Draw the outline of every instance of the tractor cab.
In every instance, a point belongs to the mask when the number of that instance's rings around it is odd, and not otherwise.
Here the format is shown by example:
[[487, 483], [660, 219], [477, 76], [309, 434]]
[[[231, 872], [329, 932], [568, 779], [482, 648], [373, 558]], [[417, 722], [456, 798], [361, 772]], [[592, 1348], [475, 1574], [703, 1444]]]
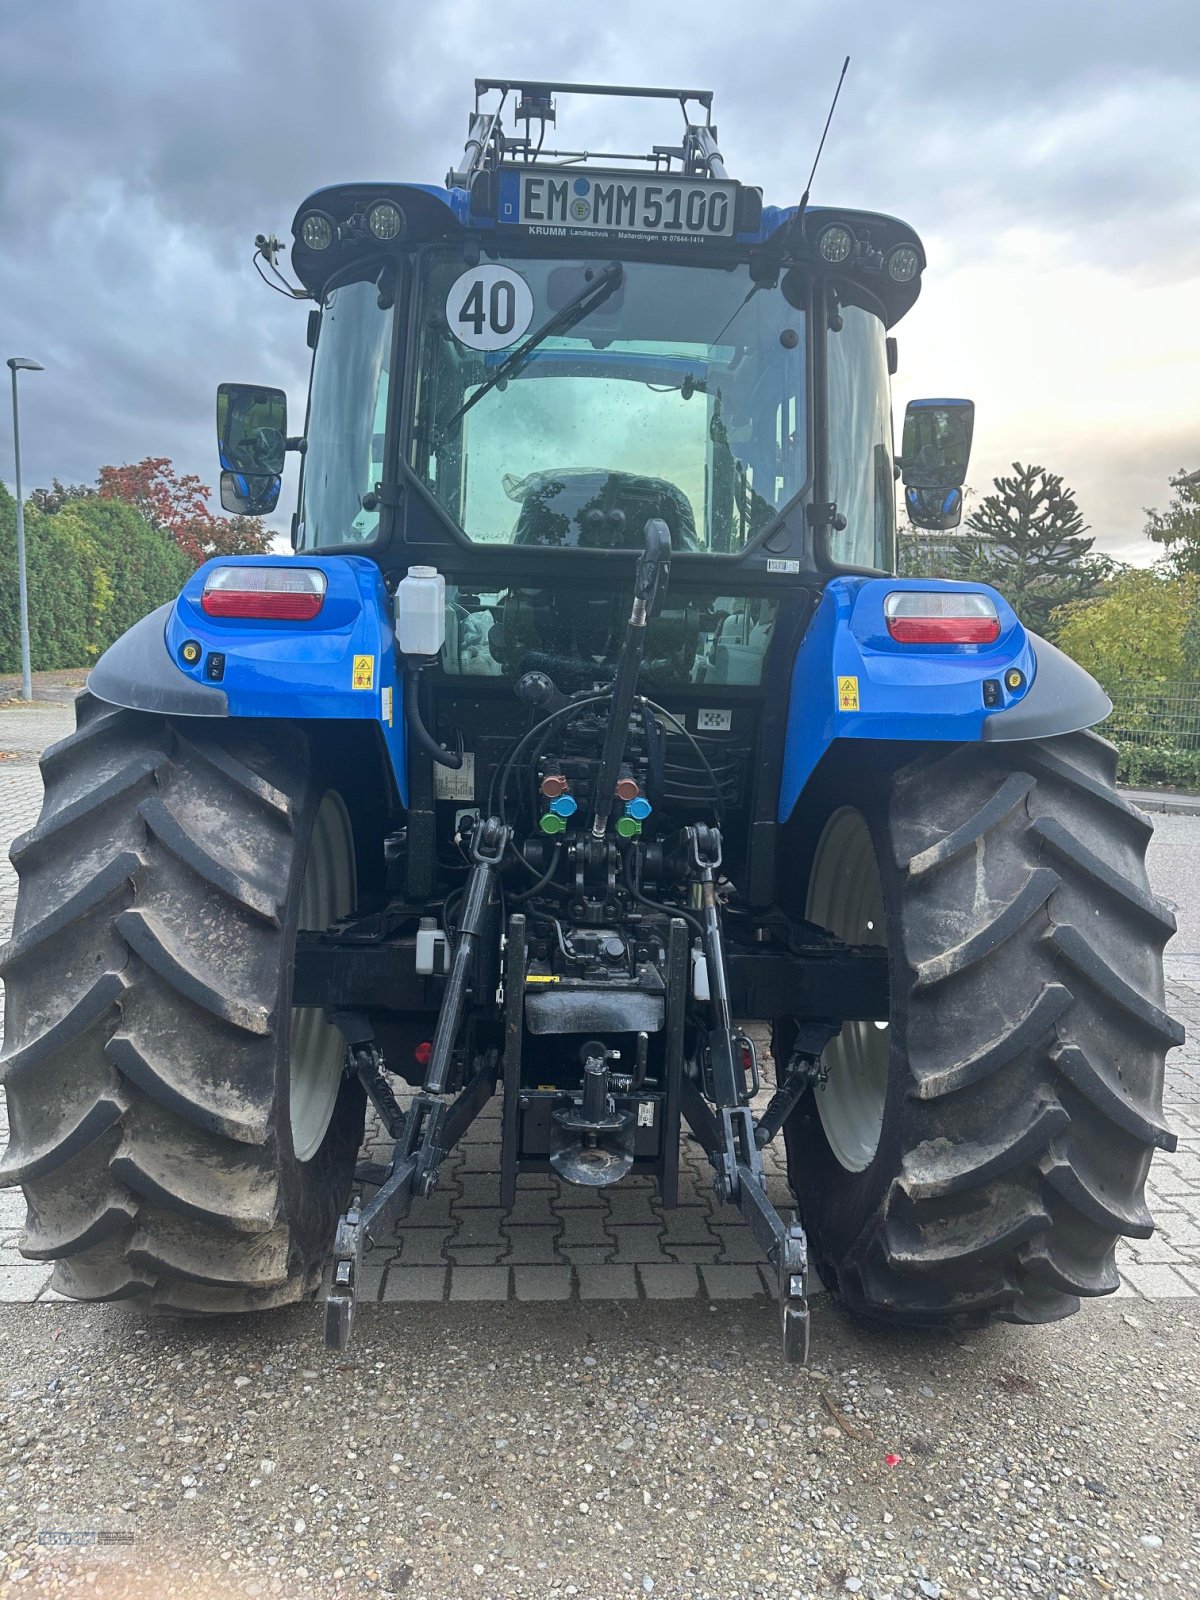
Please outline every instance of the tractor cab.
[[[872, 212], [764, 206], [760, 192], [729, 177], [718, 149], [709, 93], [637, 90], [685, 108], [681, 142], [637, 157], [543, 150], [557, 87], [479, 80], [467, 151], [444, 189], [408, 184], [352, 184], [318, 191], [294, 218], [293, 266], [318, 307], [309, 320], [314, 356], [301, 503], [293, 529], [297, 550], [367, 552], [386, 567], [431, 560], [447, 571], [571, 570], [586, 554], [593, 573], [626, 569], [650, 513], [668, 522], [681, 575], [724, 567], [761, 581], [842, 570], [892, 570], [896, 498], [888, 376], [895, 357], [888, 331], [917, 298], [925, 252], [907, 224]], [[524, 132], [504, 132], [506, 109]]]

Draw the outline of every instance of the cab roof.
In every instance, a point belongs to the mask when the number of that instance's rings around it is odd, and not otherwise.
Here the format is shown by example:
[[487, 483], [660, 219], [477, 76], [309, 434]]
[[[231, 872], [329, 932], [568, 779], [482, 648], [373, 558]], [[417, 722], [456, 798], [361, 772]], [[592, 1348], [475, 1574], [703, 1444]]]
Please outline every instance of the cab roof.
[[[381, 182], [346, 183], [317, 190], [302, 203], [293, 221], [292, 263], [300, 280], [313, 299], [321, 300], [330, 281], [356, 262], [383, 264], [430, 244], [464, 245], [473, 239], [482, 251], [503, 254], [618, 254], [631, 258], [717, 265], [767, 258], [797, 214], [798, 207], [763, 206], [759, 192], [740, 185], [737, 227], [730, 237], [700, 239], [684, 254], [677, 243], [665, 244], [654, 236], [600, 235], [567, 227], [552, 237], [537, 236], [526, 227], [497, 220], [497, 185], [487, 173], [475, 175], [471, 187]], [[920, 239], [910, 225], [889, 215], [861, 210], [810, 206], [804, 213], [800, 235], [789, 239], [785, 262], [832, 274], [850, 285], [858, 284], [881, 304], [889, 328], [911, 307], [918, 295], [926, 257]], [[402, 224], [397, 237], [383, 244], [372, 236], [366, 223], [369, 210], [384, 200], [399, 208]], [[884, 268], [902, 245], [916, 250], [916, 272], [897, 283]], [[331, 243], [315, 251], [303, 241], [303, 225], [315, 214], [328, 220]], [[832, 229], [844, 230], [850, 240], [837, 236], [836, 261], [821, 252]], [[518, 168], [563, 177], [562, 167]], [[672, 173], [670, 182], [703, 183], [703, 179], [682, 179]]]

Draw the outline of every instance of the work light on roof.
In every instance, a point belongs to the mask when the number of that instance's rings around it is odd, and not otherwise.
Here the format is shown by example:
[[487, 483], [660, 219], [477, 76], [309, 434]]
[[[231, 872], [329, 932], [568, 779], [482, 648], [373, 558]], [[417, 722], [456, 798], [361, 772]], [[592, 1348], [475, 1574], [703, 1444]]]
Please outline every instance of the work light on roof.
[[848, 258], [852, 251], [855, 240], [849, 229], [837, 223], [825, 229], [820, 236], [818, 242], [818, 251], [822, 258], [830, 264], [840, 264]]
[[367, 212], [367, 228], [375, 239], [381, 242], [390, 242], [399, 237], [405, 227], [405, 219], [401, 209], [390, 200], [376, 201]]
[[307, 249], [314, 251], [322, 251], [329, 247], [333, 241], [335, 232], [332, 220], [322, 212], [314, 211], [306, 214], [300, 222], [300, 238]]
[[897, 283], [906, 283], [912, 280], [919, 272], [920, 262], [917, 250], [912, 245], [902, 244], [893, 249], [887, 259], [887, 271], [892, 280]]

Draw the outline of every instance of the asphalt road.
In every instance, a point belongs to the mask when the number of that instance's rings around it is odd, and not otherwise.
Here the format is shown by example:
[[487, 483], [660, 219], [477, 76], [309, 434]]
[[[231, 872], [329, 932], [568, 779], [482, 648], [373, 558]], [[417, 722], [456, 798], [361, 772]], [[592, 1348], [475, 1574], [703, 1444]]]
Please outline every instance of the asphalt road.
[[[1144, 1255], [1123, 1258], [1123, 1294], [1052, 1328], [995, 1328], [960, 1338], [891, 1333], [855, 1324], [824, 1296], [815, 1303], [812, 1370], [782, 1367], [767, 1301], [715, 1298], [702, 1264], [706, 1298], [410, 1302], [364, 1306], [348, 1360], [326, 1356], [311, 1306], [254, 1318], [168, 1326], [120, 1308], [53, 1301], [0, 1305], [0, 1597], [74, 1593], [124, 1600], [242, 1596], [577, 1596], [765, 1597], [972, 1600], [976, 1597], [1168, 1597], [1200, 1594], [1200, 1157], [1200, 1055], [1190, 1041], [1168, 1070], [1168, 1117], [1189, 1137], [1180, 1155], [1155, 1164], [1151, 1205], [1166, 1226]], [[1152, 846], [1151, 873], [1181, 920], [1168, 962], [1172, 1007], [1200, 1024], [1200, 819], [1165, 816]], [[69, 725], [61, 709], [0, 712], [0, 835], [28, 826], [36, 809], [35, 751]], [[612, 1214], [603, 1227], [619, 1255], [643, 1224]], [[665, 1235], [660, 1243], [677, 1274], [690, 1258]], [[612, 1266], [649, 1294], [647, 1266]], [[471, 1249], [485, 1251], [486, 1212], [475, 1211]], [[0, 923], [14, 887], [0, 870]]]

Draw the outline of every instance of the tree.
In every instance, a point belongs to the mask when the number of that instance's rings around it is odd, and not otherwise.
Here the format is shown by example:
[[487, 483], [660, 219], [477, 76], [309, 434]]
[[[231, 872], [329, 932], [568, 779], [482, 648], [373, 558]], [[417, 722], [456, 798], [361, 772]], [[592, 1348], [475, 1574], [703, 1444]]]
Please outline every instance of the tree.
[[272, 534], [255, 518], [243, 516], [217, 517], [208, 506], [211, 490], [195, 474], [178, 475], [168, 458], [146, 458], [134, 465], [101, 467], [98, 480], [101, 499], [122, 501], [137, 508], [153, 527], [170, 534], [195, 566], [215, 555], [258, 554], [269, 550]]
[[1147, 537], [1167, 551], [1160, 564], [1165, 571], [1176, 576], [1188, 573], [1200, 573], [1200, 472], [1186, 473], [1181, 470], [1180, 474], [1169, 482], [1176, 492], [1165, 512], [1146, 507], [1149, 520], [1145, 529]]
[[993, 479], [995, 492], [985, 497], [968, 519], [966, 536], [948, 552], [954, 570], [946, 575], [989, 583], [1001, 591], [1025, 624], [1040, 634], [1053, 633], [1052, 612], [1066, 604], [1096, 596], [1118, 568], [1109, 558], [1092, 554], [1094, 539], [1090, 538], [1072, 491], [1064, 485], [1062, 478], [1038, 466], [1013, 463], [1013, 476]]
[[[34, 670], [81, 666], [93, 659], [88, 648], [94, 625], [91, 576], [94, 563], [86, 546], [81, 546], [76, 530], [61, 527], [57, 516], [43, 516], [31, 502], [26, 504], [26, 563], [29, 591], [29, 625], [31, 662]], [[0, 482], [0, 672], [15, 673], [20, 667], [19, 585], [17, 572], [15, 500]]]
[[37, 488], [31, 492], [28, 503], [42, 513], [49, 515], [54, 514], [61, 510], [69, 501], [93, 497], [97, 494], [96, 488], [81, 484], [71, 484], [65, 485], [55, 476], [51, 488]]
[[95, 622], [89, 647], [96, 655], [150, 611], [176, 597], [194, 568], [190, 559], [167, 534], [153, 526], [131, 505], [97, 496], [69, 502], [53, 520], [87, 544], [93, 554], [95, 575], [93, 582]]
[[[67, 497], [55, 513], [40, 511], [35, 495], [26, 506], [27, 561], [32, 665], [36, 671], [87, 666], [124, 631], [151, 609], [175, 598], [194, 566], [168, 535], [155, 528], [131, 505], [88, 494]], [[15, 502], [0, 483], [0, 672], [15, 672], [19, 665], [19, 626], [15, 539]]]
[[957, 568], [960, 563], [960, 548], [963, 542], [962, 535], [955, 530], [941, 532], [918, 529], [910, 525], [899, 530], [897, 542], [897, 573], [906, 577], [952, 578], [957, 575]]
[[1126, 679], [1155, 679], [1167, 684], [1200, 676], [1200, 661], [1197, 657], [1197, 619], [1200, 615], [1200, 575], [1189, 574], [1175, 580], [1148, 569], [1127, 569], [1115, 578], [1104, 595], [1094, 599], [1074, 602], [1055, 614], [1056, 643], [1107, 687]]

